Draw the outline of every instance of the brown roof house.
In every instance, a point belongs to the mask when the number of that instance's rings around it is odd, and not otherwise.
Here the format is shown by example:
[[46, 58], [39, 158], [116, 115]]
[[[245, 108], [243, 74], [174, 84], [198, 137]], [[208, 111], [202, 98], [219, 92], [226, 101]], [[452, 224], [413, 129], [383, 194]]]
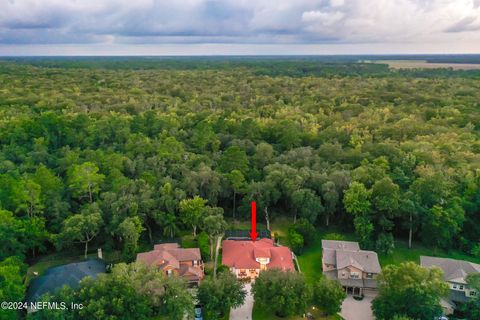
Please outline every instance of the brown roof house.
[[256, 241], [244, 240], [224, 240], [222, 246], [222, 264], [230, 267], [230, 271], [234, 273], [237, 278], [249, 279], [255, 279], [261, 271], [275, 268], [284, 271], [288, 271], [295, 272], [292, 253], [288, 247], [280, 246], [276, 246], [272, 239], [264, 238]]
[[361, 250], [357, 242], [328, 240], [322, 240], [322, 266], [324, 275], [329, 278], [338, 280], [347, 292], [351, 292], [355, 295], [363, 295], [365, 290], [376, 290], [377, 286], [376, 279], [381, 270], [378, 258], [376, 253], [372, 251]]
[[153, 251], [151, 251], [137, 254], [137, 262], [142, 262], [159, 268], [165, 272], [165, 274], [169, 276], [176, 275], [186, 279], [190, 284], [198, 284], [204, 277], [204, 267], [199, 248], [180, 248], [179, 244], [175, 243], [156, 244]]
[[476, 290], [469, 288], [466, 281], [468, 275], [476, 273], [480, 273], [480, 265], [466, 261], [446, 258], [441, 258], [426, 256], [420, 256], [420, 265], [427, 268], [436, 266], [443, 270], [444, 274], [444, 280], [450, 285], [450, 293], [449, 298], [442, 301], [442, 305], [447, 312], [445, 313], [453, 313], [453, 310], [457, 308], [457, 304], [465, 303], [472, 298], [479, 294]]

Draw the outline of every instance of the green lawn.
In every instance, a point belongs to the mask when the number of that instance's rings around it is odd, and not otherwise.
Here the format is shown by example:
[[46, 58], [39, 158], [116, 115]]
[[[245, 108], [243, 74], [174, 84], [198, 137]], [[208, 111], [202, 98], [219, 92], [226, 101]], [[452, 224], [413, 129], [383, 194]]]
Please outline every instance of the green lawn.
[[388, 255], [382, 254], [378, 254], [381, 266], [383, 267], [390, 264], [399, 264], [406, 261], [413, 261], [419, 263], [420, 261], [420, 256], [424, 255], [441, 257], [472, 261], [470, 262], [480, 263], [480, 259], [473, 257], [462, 252], [457, 250], [452, 250], [448, 252], [440, 249], [430, 248], [423, 245], [419, 243], [413, 243], [411, 250], [408, 248], [408, 244], [406, 241], [398, 240], [395, 243], [395, 248], [392, 254]]
[[[275, 315], [273, 315], [264, 308], [256, 307], [258, 306], [254, 305], [253, 312], [252, 316], [253, 320], [302, 320], [306, 319], [301, 316], [295, 316], [286, 318], [282, 318], [278, 317]], [[329, 316], [325, 316], [317, 309], [310, 309], [309, 312], [313, 315], [316, 320], [341, 320], [342, 318], [341, 317], [337, 315]]]

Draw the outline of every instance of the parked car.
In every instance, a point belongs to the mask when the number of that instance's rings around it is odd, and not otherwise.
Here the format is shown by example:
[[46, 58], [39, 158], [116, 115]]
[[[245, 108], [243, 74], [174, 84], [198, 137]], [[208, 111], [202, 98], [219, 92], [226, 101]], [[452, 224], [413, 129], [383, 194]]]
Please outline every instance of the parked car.
[[201, 305], [195, 305], [194, 314], [194, 319], [197, 320], [203, 320], [202, 311], [202, 309]]

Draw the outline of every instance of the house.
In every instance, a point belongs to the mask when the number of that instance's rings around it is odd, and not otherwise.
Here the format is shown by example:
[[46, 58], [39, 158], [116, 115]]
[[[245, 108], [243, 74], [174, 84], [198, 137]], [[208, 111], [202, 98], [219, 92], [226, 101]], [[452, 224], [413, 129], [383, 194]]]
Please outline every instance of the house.
[[233, 273], [239, 278], [246, 278], [255, 279], [261, 271], [276, 268], [285, 271], [295, 271], [292, 253], [288, 247], [280, 246], [276, 246], [272, 239], [264, 238], [256, 241], [244, 240], [224, 240], [222, 246], [222, 264], [228, 266]]
[[[41, 296], [47, 293], [52, 293], [66, 285], [74, 289], [78, 288], [81, 280], [86, 277], [90, 277], [96, 279], [98, 275], [106, 272], [106, 265], [103, 260], [95, 259], [91, 259], [86, 261], [59, 266], [48, 269], [43, 275], [31, 280], [26, 297], [26, 301], [29, 306], [33, 303], [38, 301]], [[28, 309], [28, 312], [33, 312], [37, 310]]]
[[420, 256], [420, 263], [422, 267], [438, 267], [444, 271], [444, 279], [450, 286], [450, 296], [441, 303], [444, 309], [452, 311], [457, 308], [457, 304], [467, 303], [470, 298], [474, 297], [479, 293], [473, 289], [468, 287], [466, 279], [469, 274], [480, 273], [480, 265], [466, 261], [446, 258], [442, 258], [426, 256]]
[[377, 283], [376, 279], [381, 270], [378, 258], [376, 253], [372, 251], [361, 250], [357, 242], [328, 240], [322, 240], [322, 267], [324, 275], [328, 278], [338, 280], [348, 293], [355, 295], [362, 296], [365, 291], [377, 290]]
[[144, 263], [148, 265], [157, 267], [164, 271], [167, 276], [177, 275], [187, 280], [191, 284], [198, 284], [204, 277], [204, 267], [199, 248], [182, 248], [176, 243], [155, 244], [154, 250], [138, 254], [136, 261]]

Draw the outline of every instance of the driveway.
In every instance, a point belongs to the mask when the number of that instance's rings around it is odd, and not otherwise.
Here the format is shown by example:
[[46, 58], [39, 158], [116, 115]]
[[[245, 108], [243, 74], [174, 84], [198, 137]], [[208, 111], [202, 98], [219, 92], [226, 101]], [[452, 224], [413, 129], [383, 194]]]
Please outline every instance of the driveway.
[[360, 301], [355, 300], [351, 295], [348, 295], [346, 299], [344, 300], [340, 314], [345, 320], [374, 320], [373, 314], [371, 308], [371, 303], [374, 297], [370, 296], [366, 296]]
[[254, 300], [252, 295], [251, 292], [251, 285], [252, 284], [248, 283], [244, 285], [247, 292], [247, 293], [244, 304], [238, 308], [232, 309], [231, 308], [230, 315], [230, 320], [252, 320], [252, 312]]

